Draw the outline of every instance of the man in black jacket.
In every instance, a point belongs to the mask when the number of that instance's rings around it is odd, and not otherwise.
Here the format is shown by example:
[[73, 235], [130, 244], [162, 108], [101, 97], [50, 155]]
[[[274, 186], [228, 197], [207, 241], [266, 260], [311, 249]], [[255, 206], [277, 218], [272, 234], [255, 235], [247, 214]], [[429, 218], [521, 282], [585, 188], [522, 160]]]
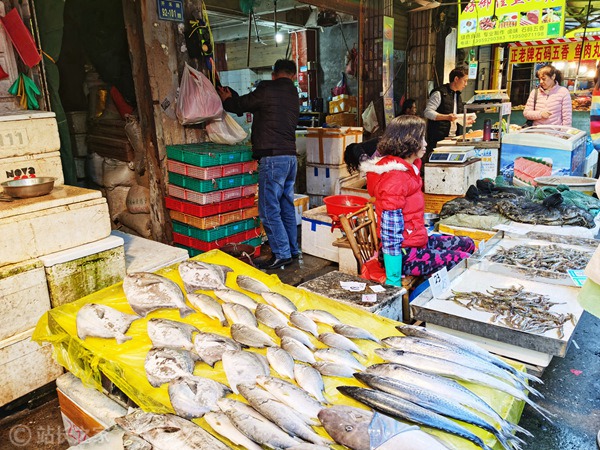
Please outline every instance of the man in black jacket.
[[251, 136], [254, 158], [259, 160], [259, 215], [268, 238], [273, 255], [271, 259], [258, 266], [264, 269], [275, 269], [286, 265], [299, 256], [300, 252], [297, 241], [297, 229], [294, 203], [294, 185], [297, 168], [295, 132], [299, 116], [299, 108], [298, 93], [293, 81], [296, 74], [296, 65], [292, 60], [279, 59], [273, 67], [272, 80], [261, 81], [253, 92], [239, 96], [226, 87], [218, 89], [226, 111], [241, 114], [248, 111], [254, 114]]

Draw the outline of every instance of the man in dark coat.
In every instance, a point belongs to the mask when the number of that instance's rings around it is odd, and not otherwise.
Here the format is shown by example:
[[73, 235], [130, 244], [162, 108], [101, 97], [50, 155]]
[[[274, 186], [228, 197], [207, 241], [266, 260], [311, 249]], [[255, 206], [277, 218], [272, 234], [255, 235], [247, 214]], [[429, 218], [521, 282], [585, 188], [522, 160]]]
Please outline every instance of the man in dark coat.
[[299, 107], [298, 92], [293, 80], [296, 75], [296, 66], [293, 61], [281, 59], [273, 65], [272, 80], [261, 81], [253, 92], [240, 96], [225, 87], [219, 88], [219, 93], [226, 111], [239, 114], [250, 112], [254, 114], [251, 137], [253, 152], [253, 157], [259, 161], [259, 215], [268, 238], [273, 257], [258, 266], [264, 269], [275, 269], [286, 265], [299, 256], [300, 252], [297, 241], [297, 229], [294, 203], [294, 185], [297, 169], [295, 132], [299, 116]]

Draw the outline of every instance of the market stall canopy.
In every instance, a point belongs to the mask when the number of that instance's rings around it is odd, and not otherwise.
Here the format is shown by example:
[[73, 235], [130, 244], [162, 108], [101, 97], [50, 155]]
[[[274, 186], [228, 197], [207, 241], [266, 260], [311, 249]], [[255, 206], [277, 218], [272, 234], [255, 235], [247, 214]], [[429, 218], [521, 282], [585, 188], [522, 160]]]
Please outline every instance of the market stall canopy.
[[542, 62], [565, 61], [575, 61], [580, 59], [583, 61], [600, 59], [600, 35], [595, 36], [572, 38], [563, 38], [518, 42], [509, 43], [510, 52], [509, 59], [509, 63], [529, 63]]

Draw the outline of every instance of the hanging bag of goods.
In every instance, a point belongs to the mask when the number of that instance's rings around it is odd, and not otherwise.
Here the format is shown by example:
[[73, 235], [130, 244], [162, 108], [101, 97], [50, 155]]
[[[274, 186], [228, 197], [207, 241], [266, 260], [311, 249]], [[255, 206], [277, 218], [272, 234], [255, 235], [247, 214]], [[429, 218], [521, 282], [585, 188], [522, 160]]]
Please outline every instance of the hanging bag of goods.
[[206, 130], [210, 141], [219, 144], [227, 144], [231, 145], [236, 144], [244, 140], [247, 136], [247, 134], [243, 128], [227, 113], [223, 112], [220, 120], [212, 121], [206, 125]]
[[223, 111], [221, 100], [212, 83], [205, 75], [186, 64], [184, 70], [180, 85], [179, 94], [176, 107], [176, 114], [180, 123], [184, 125], [198, 124], [216, 118], [220, 118]]

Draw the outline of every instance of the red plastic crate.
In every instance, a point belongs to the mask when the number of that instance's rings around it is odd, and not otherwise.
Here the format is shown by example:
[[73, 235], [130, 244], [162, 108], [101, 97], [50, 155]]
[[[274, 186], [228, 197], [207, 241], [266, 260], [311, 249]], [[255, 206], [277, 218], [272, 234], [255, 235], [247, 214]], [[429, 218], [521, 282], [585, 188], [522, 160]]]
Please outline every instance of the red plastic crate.
[[254, 206], [255, 202], [255, 195], [250, 196], [206, 205], [199, 205], [195, 203], [188, 202], [170, 197], [166, 197], [165, 202], [168, 209], [197, 217], [206, 217]]
[[204, 252], [219, 248], [228, 243], [238, 243], [257, 237], [261, 235], [261, 230], [259, 226], [258, 228], [251, 229], [244, 232], [232, 235], [212, 242], [208, 242], [193, 238], [177, 233], [173, 232], [173, 240], [175, 243], [184, 245]]
[[213, 180], [211, 179], [236, 175], [244, 173], [251, 173], [257, 171], [257, 161], [251, 161], [243, 163], [237, 163], [220, 166], [206, 167], [200, 167], [184, 163], [169, 159], [167, 162], [168, 167], [168, 171], [193, 178], [204, 180]]
[[199, 204], [204, 205], [226, 201], [256, 194], [257, 189], [257, 185], [241, 186], [233, 188], [206, 193], [201, 193], [187, 189], [172, 184], [168, 184], [168, 194], [171, 196], [190, 201]]

